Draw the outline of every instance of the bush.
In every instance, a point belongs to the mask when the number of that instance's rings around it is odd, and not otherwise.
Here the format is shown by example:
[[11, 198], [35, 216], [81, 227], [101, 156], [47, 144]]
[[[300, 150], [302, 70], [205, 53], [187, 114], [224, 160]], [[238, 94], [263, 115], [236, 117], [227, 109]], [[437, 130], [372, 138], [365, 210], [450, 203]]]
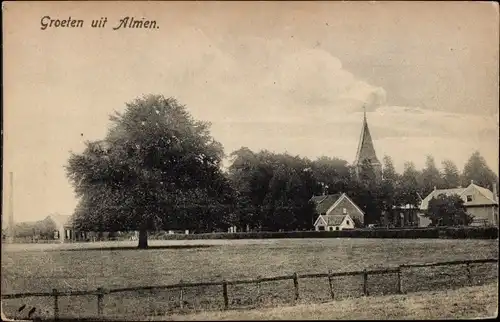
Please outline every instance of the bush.
[[359, 229], [336, 231], [300, 231], [278, 232], [254, 232], [222, 233], [190, 234], [158, 235], [158, 239], [175, 240], [219, 239], [270, 239], [293, 238], [408, 238], [412, 239], [423, 238], [439, 238], [462, 239], [470, 238], [481, 239], [493, 239], [498, 238], [498, 228], [494, 227], [458, 227], [456, 228], [448, 227], [435, 228], [395, 229]]

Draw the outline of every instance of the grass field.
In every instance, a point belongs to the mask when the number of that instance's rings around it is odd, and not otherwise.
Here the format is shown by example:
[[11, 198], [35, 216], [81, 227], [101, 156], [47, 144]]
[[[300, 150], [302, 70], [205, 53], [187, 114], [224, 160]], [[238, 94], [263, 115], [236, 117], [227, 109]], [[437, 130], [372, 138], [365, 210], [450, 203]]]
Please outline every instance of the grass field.
[[481, 286], [465, 287], [460, 289], [435, 292], [421, 292], [404, 295], [394, 295], [359, 298], [321, 304], [306, 304], [289, 307], [283, 307], [266, 309], [221, 311], [182, 315], [177, 315], [154, 318], [151, 320], [184, 320], [188, 321], [219, 320], [371, 320], [404, 320], [414, 319], [419, 320], [495, 318], [498, 314], [498, 284], [489, 284]]
[[[94, 290], [99, 287], [112, 288], [179, 283], [181, 279], [186, 282], [216, 281], [281, 275], [335, 271], [345, 271], [385, 267], [403, 264], [486, 258], [498, 258], [498, 240], [399, 239], [341, 239], [218, 240], [150, 241], [152, 248], [147, 250], [127, 249], [136, 245], [136, 242], [112, 242], [85, 244], [50, 244], [2, 245], [2, 293], [35, 292], [49, 292], [54, 288], [61, 290]], [[131, 292], [106, 295], [104, 312], [106, 316], [128, 316], [141, 317], [180, 312], [219, 309], [222, 304], [222, 293], [219, 286], [189, 289], [183, 292], [185, 303], [183, 310], [179, 306], [179, 290]], [[262, 283], [259, 287], [255, 284], [231, 286], [228, 291], [231, 308], [285, 305], [290, 304], [293, 297], [292, 281]], [[405, 290], [412, 291], [445, 289], [467, 285], [464, 266], [418, 269], [405, 272], [404, 279]], [[60, 317], [69, 316], [84, 317], [95, 316], [97, 309], [96, 296], [60, 297]], [[330, 300], [327, 279], [300, 279], [301, 303], [318, 303]], [[53, 312], [53, 298], [28, 298], [4, 301], [3, 308], [8, 316], [23, 304], [35, 306], [40, 316], [51, 316]], [[336, 294], [340, 298], [358, 296], [363, 292], [360, 277], [341, 277], [334, 280]], [[380, 295], [394, 292], [396, 288], [396, 276], [388, 275], [369, 278], [369, 290], [371, 295]], [[473, 266], [474, 284], [497, 281], [497, 265]]]

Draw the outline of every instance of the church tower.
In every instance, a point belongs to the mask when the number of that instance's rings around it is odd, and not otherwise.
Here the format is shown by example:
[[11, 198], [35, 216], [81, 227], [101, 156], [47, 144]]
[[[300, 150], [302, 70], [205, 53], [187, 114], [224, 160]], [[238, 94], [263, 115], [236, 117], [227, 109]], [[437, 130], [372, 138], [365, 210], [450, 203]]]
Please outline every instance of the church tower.
[[368, 161], [372, 166], [374, 170], [376, 176], [379, 180], [382, 176], [382, 167], [377, 157], [367, 122], [366, 115], [366, 110], [364, 106], [364, 115], [362, 129], [357, 151], [356, 158], [353, 165], [355, 166], [356, 175], [358, 178], [362, 168], [363, 164]]

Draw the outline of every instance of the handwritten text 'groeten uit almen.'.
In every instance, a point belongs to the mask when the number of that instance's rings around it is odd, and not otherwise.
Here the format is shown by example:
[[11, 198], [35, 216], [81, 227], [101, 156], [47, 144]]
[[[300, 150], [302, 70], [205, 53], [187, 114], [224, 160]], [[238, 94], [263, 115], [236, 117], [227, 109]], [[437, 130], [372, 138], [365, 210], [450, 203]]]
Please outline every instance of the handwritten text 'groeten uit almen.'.
[[[66, 19], [55, 19], [49, 16], [43, 16], [40, 21], [41, 26], [41, 30], [45, 30], [49, 28], [82, 28], [86, 25], [84, 20], [80, 19], [76, 19], [69, 17]], [[112, 28], [113, 30], [124, 29], [159, 29], [158, 23], [154, 20], [148, 20], [144, 18], [139, 19], [132, 17], [124, 17]], [[102, 17], [99, 19], [93, 19], [90, 23], [90, 28], [103, 28], [107, 27], [108, 17]]]

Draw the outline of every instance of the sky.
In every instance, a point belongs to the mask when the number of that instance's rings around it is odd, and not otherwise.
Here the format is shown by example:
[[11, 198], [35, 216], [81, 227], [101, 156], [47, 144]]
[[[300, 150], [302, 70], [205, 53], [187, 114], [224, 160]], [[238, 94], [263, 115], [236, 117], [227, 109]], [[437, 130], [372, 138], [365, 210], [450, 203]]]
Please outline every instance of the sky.
[[[9, 172], [14, 172], [13, 209], [15, 222], [44, 219], [50, 213], [72, 214], [77, 201], [64, 171], [70, 152], [82, 152], [85, 140], [103, 139], [109, 125], [108, 115], [115, 111], [123, 111], [126, 102], [149, 93], [174, 97], [186, 106], [195, 118], [212, 122], [211, 134], [223, 144], [227, 154], [243, 146], [256, 151], [263, 149], [314, 158], [324, 155], [354, 161], [363, 118], [362, 106], [366, 106], [368, 122], [378, 157], [391, 156], [398, 170], [402, 172], [404, 161], [413, 161], [418, 168], [424, 167], [426, 155], [433, 155], [439, 167], [443, 159], [451, 159], [461, 169], [470, 155], [478, 149], [489, 165], [498, 174], [499, 65], [498, 5], [492, 3], [452, 2], [258, 2], [205, 3], [201, 2], [103, 2], [3, 2], [4, 67], [3, 150], [3, 208], [6, 212], [11, 205], [6, 202], [11, 190], [7, 178]], [[157, 21], [158, 29], [112, 29], [126, 16]], [[83, 28], [40, 28], [43, 15], [55, 19], [83, 19]], [[90, 21], [107, 16], [106, 28], [90, 28]]]

